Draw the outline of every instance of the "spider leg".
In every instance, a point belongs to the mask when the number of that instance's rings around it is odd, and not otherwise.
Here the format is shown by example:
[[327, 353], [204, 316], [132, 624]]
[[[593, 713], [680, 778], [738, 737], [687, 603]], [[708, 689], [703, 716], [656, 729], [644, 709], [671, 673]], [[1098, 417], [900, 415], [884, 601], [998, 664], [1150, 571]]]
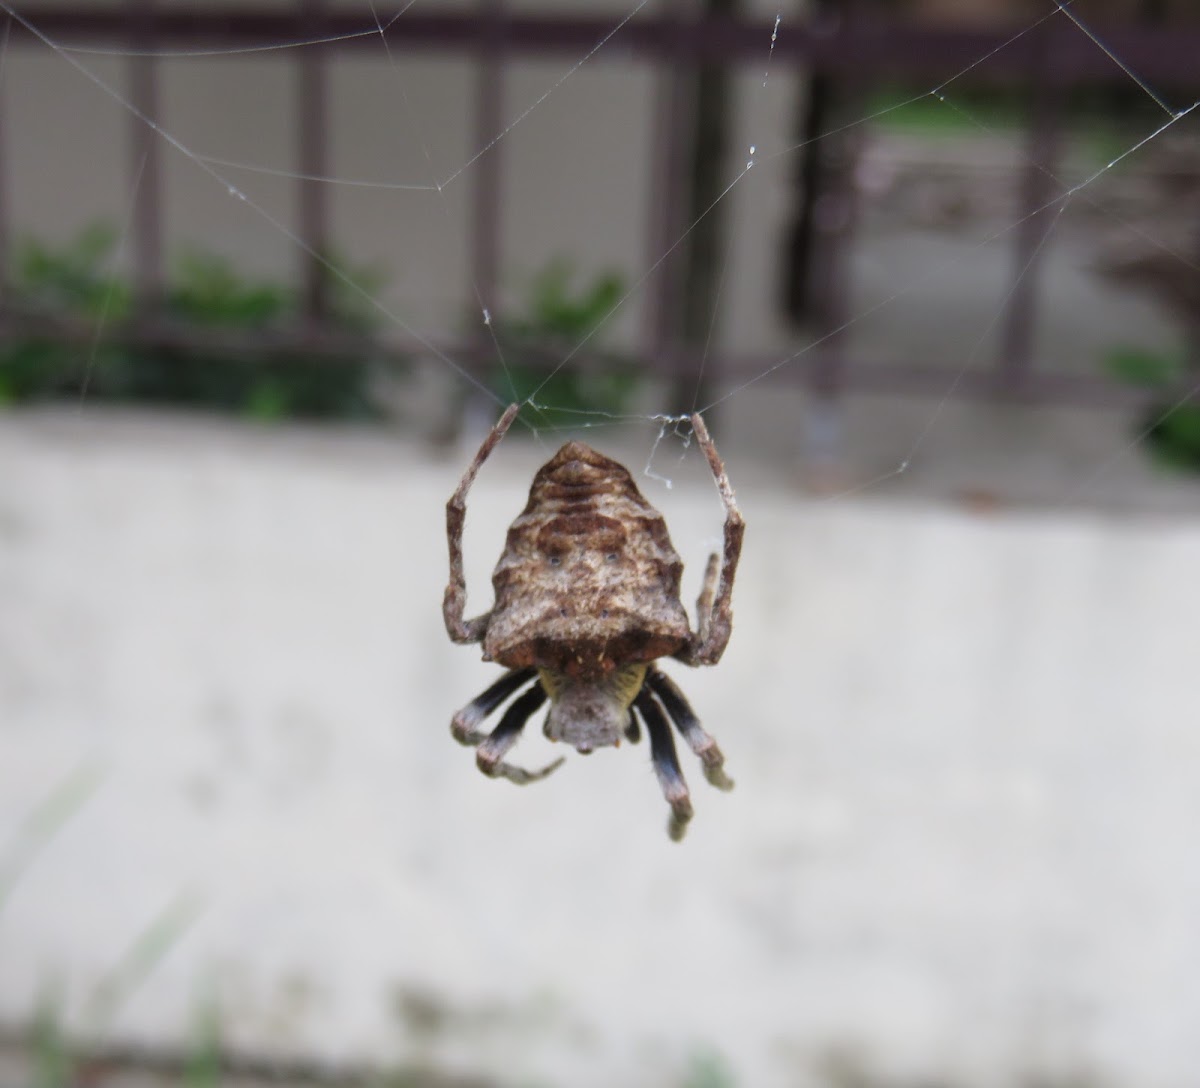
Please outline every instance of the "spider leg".
[[732, 790], [734, 783], [724, 771], [724, 757], [715, 739], [702, 728], [698, 718], [682, 692], [666, 674], [656, 669], [650, 669], [645, 682], [658, 697], [669, 717], [675, 724], [695, 755], [700, 759], [706, 780], [715, 787], [724, 791]]
[[561, 757], [537, 771], [529, 771], [503, 761], [504, 754], [517, 742], [528, 719], [547, 699], [546, 693], [539, 683], [530, 688], [510, 705], [496, 728], [479, 745], [476, 755], [477, 766], [488, 777], [502, 777], [522, 786], [548, 776], [565, 761]]
[[[732, 590], [742, 546], [744, 523], [723, 465], [700, 414], [692, 415], [692, 425], [699, 444], [706, 457], [725, 508], [723, 555], [714, 554], [710, 559], [698, 605], [697, 631], [687, 645], [674, 656], [688, 665], [713, 665], [719, 661], [727, 645], [732, 629]], [[719, 575], [713, 573], [719, 560]], [[710, 583], [715, 578], [715, 590]]]
[[702, 643], [706, 641], [711, 624], [713, 605], [720, 569], [719, 556], [714, 552], [708, 559], [702, 588], [696, 602], [697, 618], [697, 639]]
[[668, 834], [672, 841], [681, 842], [693, 813], [689, 792], [678, 761], [674, 743], [666, 717], [652, 693], [644, 687], [633, 702], [646, 725], [650, 740], [652, 763], [664, 796], [672, 809], [668, 824]]
[[466, 511], [466, 496], [481, 466], [509, 428], [519, 409], [519, 404], [513, 404], [506, 410], [482, 444], [446, 506], [446, 517], [450, 574], [443, 604], [444, 623], [450, 637], [456, 644], [482, 641], [491, 611], [465, 621], [466, 585], [463, 566], [462, 537]]
[[469, 704], [454, 715], [451, 724], [452, 735], [462, 745], [477, 746], [487, 739], [487, 734], [478, 730], [478, 726], [512, 694], [536, 675], [533, 667], [507, 672]]
[[626, 738], [630, 743], [635, 744], [640, 742], [641, 732], [639, 724], [636, 716], [631, 706], [628, 715], [628, 719], [624, 730], [624, 734]]

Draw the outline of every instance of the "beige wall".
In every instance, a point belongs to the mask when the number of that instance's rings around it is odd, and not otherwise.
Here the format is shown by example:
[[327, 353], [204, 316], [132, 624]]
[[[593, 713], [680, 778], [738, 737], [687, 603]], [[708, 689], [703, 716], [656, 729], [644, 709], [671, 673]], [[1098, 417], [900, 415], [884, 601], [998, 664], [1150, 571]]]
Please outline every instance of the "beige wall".
[[[442, 631], [443, 505], [462, 467], [390, 436], [66, 412], [4, 418], [0, 451], [0, 873], [14, 882], [0, 912], [0, 1020], [21, 1022], [47, 994], [71, 1027], [107, 1038], [180, 1046], [216, 1011], [225, 1045], [255, 1052], [387, 1065], [423, 1061], [516, 1084], [654, 1087], [682, 1083], [702, 1056], [718, 1054], [739, 1085], [827, 1088], [833, 1083], [950, 1084], [982, 1088], [1029, 1083], [1194, 1088], [1199, 896], [1194, 859], [1200, 795], [1194, 714], [1197, 518], [1014, 508], [986, 512], [893, 500], [884, 486], [832, 502], [805, 501], [732, 449], [729, 462], [748, 527], [732, 644], [718, 669], [670, 668], [724, 748], [736, 791], [711, 791], [685, 756], [697, 815], [684, 845], [671, 845], [645, 745], [571, 758], [551, 780], [525, 790], [483, 778], [448, 734], [448, 717], [497, 675]], [[648, 456], [674, 489], [638, 473], [686, 561], [688, 599], [720, 528], [720, 504], [697, 453], [647, 427], [588, 433], [638, 472]], [[515, 436], [483, 471], [470, 505], [467, 544], [472, 609], [488, 605], [487, 576], [543, 448]], [[182, 926], [163, 959], [112, 1008], [94, 998], [151, 926], [167, 917]], [[551, 754], [535, 725], [517, 752], [531, 766]], [[29, 820], [48, 805], [64, 822], [56, 833]]]

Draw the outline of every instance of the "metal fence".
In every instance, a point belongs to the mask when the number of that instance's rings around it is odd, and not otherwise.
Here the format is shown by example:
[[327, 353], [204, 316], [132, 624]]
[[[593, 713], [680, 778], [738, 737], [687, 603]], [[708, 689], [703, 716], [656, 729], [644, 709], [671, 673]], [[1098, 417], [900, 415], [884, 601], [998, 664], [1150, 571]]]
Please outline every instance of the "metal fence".
[[[850, 291], [844, 276], [847, 234], [824, 249], [833, 320], [810, 365], [786, 369], [826, 395], [857, 389], [1005, 396], [1079, 403], [1127, 399], [1138, 394], [1104, 377], [1040, 372], [1034, 365], [1034, 335], [1046, 217], [1035, 214], [1055, 195], [1048, 171], [1064, 133], [1062, 103], [1072, 87], [1129, 82], [1110, 57], [1065, 19], [1050, 17], [1014, 38], [1015, 29], [967, 30], [865, 18], [815, 17], [787, 28], [774, 44], [771, 63], [855, 81], [937, 83], [987, 58], [969, 77], [1024, 87], [1031, 107], [1025, 121], [1027, 154], [1014, 183], [1024, 200], [1013, 236], [1013, 279], [996, 301], [1004, 310], [1001, 352], [992, 368], [955, 374], [900, 359], [876, 364], [845, 355], [836, 332], [836, 314]], [[675, 333], [680, 302], [677, 262], [659, 260], [689, 227], [668, 210], [682, 207], [692, 100], [679, 89], [702, 64], [736, 67], [762, 64], [771, 22], [701, 14], [686, 0], [674, 0], [659, 14], [632, 17], [618, 27], [620, 16], [516, 12], [499, 0], [479, 0], [476, 8], [438, 13], [412, 9], [385, 27], [388, 51], [440, 52], [474, 58], [474, 144], [488, 149], [474, 164], [470, 275], [484, 305], [495, 312], [501, 256], [499, 183], [506, 142], [493, 140], [502, 129], [505, 65], [516, 58], [591, 55], [588, 64], [603, 64], [607, 55], [639, 59], [666, 76], [656, 109], [655, 165], [646, 182], [659, 215], [646, 241], [648, 264], [658, 264], [646, 288], [652, 295], [639, 349], [666, 378], [693, 373], [701, 358]], [[330, 8], [320, 0], [303, 0], [294, 8], [160, 7], [152, 0], [133, 0], [112, 9], [24, 6], [7, 18], [10, 47], [55, 43], [121, 48], [130, 52], [130, 175], [141, 174], [132, 228], [134, 277], [141, 302], [140, 315], [118, 334], [149, 344], [191, 334], [165, 327], [154, 312], [163, 277], [161, 138], [156, 50], [240, 49], [307, 41], [294, 51], [295, 163], [305, 320], [294, 336], [311, 348], [348, 346], [325, 324], [327, 279], [319, 255], [327, 250], [329, 212], [322, 177], [329, 173], [327, 68], [332, 56], [380, 50], [380, 30], [372, 9]], [[1200, 28], [1106, 27], [1103, 40], [1129, 68], [1152, 82], [1200, 94]], [[729, 378], [763, 372], [779, 358], [711, 352], [704, 364], [709, 374]], [[483, 341], [438, 345], [469, 367], [486, 367], [490, 345]], [[6, 163], [0, 125], [0, 261], [7, 267], [8, 218], [3, 198]], [[269, 337], [225, 338], [225, 347], [269, 350], [281, 340], [278, 331]], [[842, 173], [827, 177], [833, 200], [852, 182]], [[86, 338], [90, 331], [63, 326], [62, 335]]]

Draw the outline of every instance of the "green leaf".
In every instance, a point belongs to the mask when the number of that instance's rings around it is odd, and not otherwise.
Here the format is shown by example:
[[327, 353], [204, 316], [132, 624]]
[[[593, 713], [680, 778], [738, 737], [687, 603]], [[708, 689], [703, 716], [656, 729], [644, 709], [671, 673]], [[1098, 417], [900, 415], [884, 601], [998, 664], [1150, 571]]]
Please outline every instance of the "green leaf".
[[[625, 292], [625, 281], [619, 273], [608, 269], [580, 285], [573, 284], [574, 272], [570, 262], [560, 257], [548, 263], [532, 278], [525, 312], [500, 318], [492, 326], [502, 347], [505, 365], [494, 369], [491, 381], [499, 399], [524, 401], [535, 394], [538, 403], [549, 406], [536, 412], [525, 408], [525, 417], [531, 425], [578, 423], [581, 414], [592, 412], [621, 413], [636, 390], [642, 370], [639, 360], [600, 349], [601, 336], [594, 335]], [[565, 368], [557, 369], [562, 358], [587, 338], [589, 348]]]
[[274, 422], [289, 415], [289, 399], [287, 391], [279, 380], [263, 379], [252, 388], [245, 403], [245, 411], [248, 416], [262, 422]]
[[1164, 387], [1180, 379], [1183, 371], [1183, 360], [1175, 355], [1153, 350], [1127, 346], [1111, 349], [1104, 358], [1105, 369], [1114, 377], [1129, 384], [1150, 387]]
[[1153, 412], [1154, 421], [1147, 432], [1147, 441], [1158, 457], [1165, 463], [1174, 467], [1191, 471], [1200, 471], [1200, 405], [1183, 404], [1168, 411], [1160, 407]]

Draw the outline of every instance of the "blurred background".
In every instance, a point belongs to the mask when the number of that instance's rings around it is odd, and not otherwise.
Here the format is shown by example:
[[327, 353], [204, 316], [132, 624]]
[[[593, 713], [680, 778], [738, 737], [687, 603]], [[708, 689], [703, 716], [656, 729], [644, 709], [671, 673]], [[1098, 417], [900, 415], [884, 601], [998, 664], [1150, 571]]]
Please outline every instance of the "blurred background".
[[[437, 3], [42, 3], [0, 7], [0, 1085], [795, 1086], [810, 1088], [1196, 1088], [1198, 1061], [1200, 741], [1193, 728], [1200, 489], [1200, 10], [1173, 0], [684, 0]], [[471, 614], [490, 605], [488, 578], [535, 469], [571, 436], [627, 463], [684, 557], [687, 602], [721, 533], [722, 507], [682, 415], [704, 410], [748, 523], [731, 645], [717, 669], [668, 668], [724, 749], [736, 791], [715, 793], [682, 750], [697, 815], [682, 846], [672, 844], [645, 743], [568, 764], [527, 791], [483, 778], [447, 724], [497, 673], [443, 634], [444, 502], [505, 403], [531, 401], [471, 492], [466, 542]], [[532, 722], [518, 761], [536, 767], [554, 753]]]

